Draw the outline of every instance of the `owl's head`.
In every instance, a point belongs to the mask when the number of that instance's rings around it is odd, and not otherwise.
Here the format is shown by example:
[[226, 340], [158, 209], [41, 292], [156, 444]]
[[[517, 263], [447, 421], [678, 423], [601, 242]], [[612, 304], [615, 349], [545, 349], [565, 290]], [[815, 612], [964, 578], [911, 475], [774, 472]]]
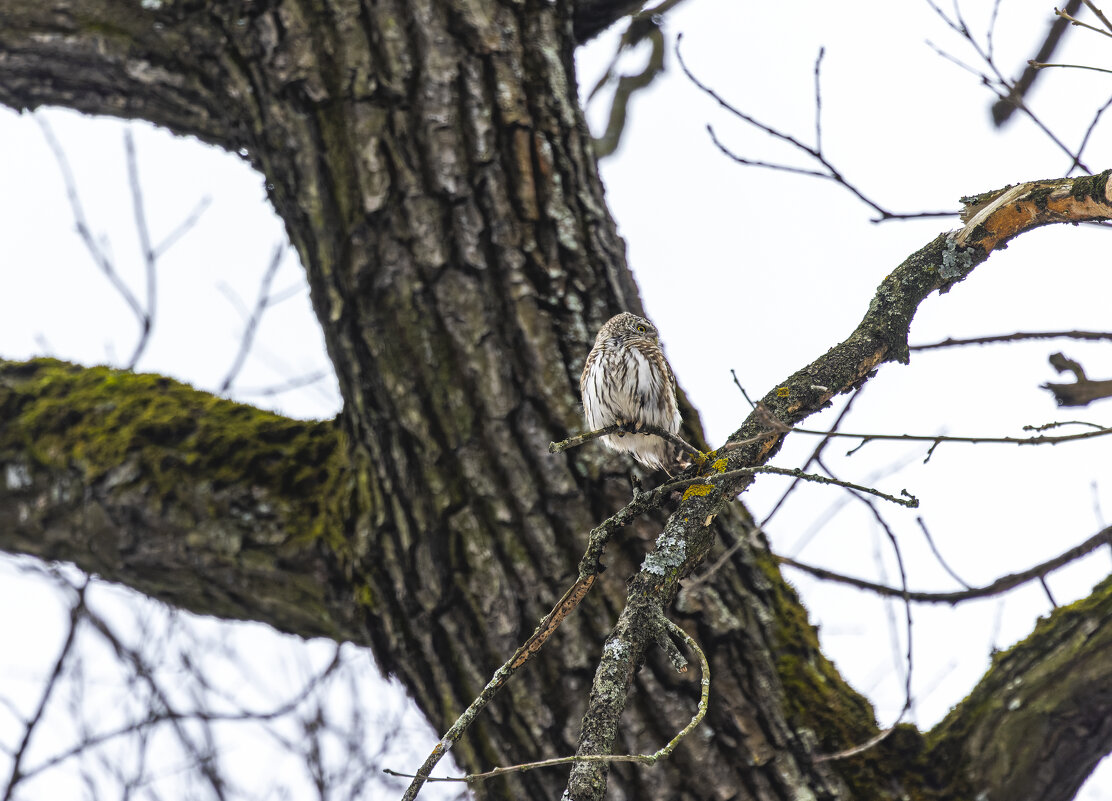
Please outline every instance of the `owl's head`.
[[603, 325], [599, 332], [596, 342], [601, 342], [605, 340], [620, 340], [624, 342], [639, 340], [658, 341], [658, 333], [656, 329], [648, 320], [628, 312], [623, 312], [613, 317]]

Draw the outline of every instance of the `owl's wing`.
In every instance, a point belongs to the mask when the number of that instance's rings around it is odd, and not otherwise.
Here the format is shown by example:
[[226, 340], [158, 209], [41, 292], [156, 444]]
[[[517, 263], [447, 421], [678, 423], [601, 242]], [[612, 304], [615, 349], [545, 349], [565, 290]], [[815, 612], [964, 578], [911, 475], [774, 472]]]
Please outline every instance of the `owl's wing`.
[[588, 380], [588, 376], [594, 364], [598, 358], [600, 350], [596, 345], [589, 353], [582, 372], [579, 384], [581, 395], [585, 392]]

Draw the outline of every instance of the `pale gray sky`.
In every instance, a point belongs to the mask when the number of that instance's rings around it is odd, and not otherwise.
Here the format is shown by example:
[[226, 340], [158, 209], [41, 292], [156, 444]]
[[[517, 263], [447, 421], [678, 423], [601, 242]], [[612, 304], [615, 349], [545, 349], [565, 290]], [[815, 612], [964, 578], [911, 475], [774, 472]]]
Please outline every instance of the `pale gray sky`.
[[[648, 311], [658, 325], [679, 380], [701, 412], [712, 443], [720, 442], [747, 413], [728, 371], [732, 368], [756, 398], [851, 332], [884, 274], [940, 232], [958, 226], [953, 218], [872, 224], [873, 212], [833, 183], [735, 165], [714, 148], [704, 128], [709, 122], [727, 145], [749, 158], [816, 166], [722, 112], [681, 75], [669, 50], [669, 73], [631, 106], [631, 125], [620, 152], [602, 165], [610, 207], [618, 221]], [[1043, 132], [1019, 115], [1003, 134], [989, 128], [989, 95], [976, 78], [934, 53], [926, 39], [979, 69], [979, 59], [920, 1], [862, 11], [836, 3], [766, 4], [689, 0], [668, 18], [667, 34], [684, 33], [684, 57], [696, 74], [742, 110], [809, 143], [814, 137], [813, 64], [823, 46], [823, 143], [828, 158], [863, 191], [893, 212], [956, 208], [959, 197], [1026, 180], [1062, 176], [1069, 162]], [[876, 443], [847, 458], [850, 445], [827, 448], [839, 477], [918, 495], [923, 506], [915, 512], [890, 511], [914, 589], [954, 589], [913, 522], [921, 514], [950, 564], [966, 581], [978, 585], [1051, 556], [1095, 533], [1112, 513], [1108, 444], [1102, 439], [1045, 449], [942, 445], [924, 466], [925, 448]], [[141, 124], [134, 127], [154, 240], [171, 230], [206, 194], [213, 200], [194, 232], [174, 246], [160, 265], [158, 329], [139, 366], [215, 390], [234, 357], [243, 321], [218, 287], [223, 281], [250, 305], [272, 248], [284, 236], [257, 176], [241, 159]], [[0, 110], [0, 356], [14, 360], [43, 352], [88, 364], [124, 361], [135, 341], [136, 324], [76, 238], [59, 173], [33, 117]], [[1112, 348], [1068, 341], [917, 354], [911, 366], [885, 365], [858, 402], [845, 430], [894, 433], [1020, 435], [1022, 426], [1078, 417], [1108, 425], [1110, 407], [1060, 413], [1038, 384], [1056, 378], [1045, 357], [1062, 349], [1100, 377], [1112, 376]], [[1045, 329], [1109, 329], [1108, 229], [1052, 228], [1024, 235], [945, 296], [929, 298], [914, 322], [912, 341]], [[927, 728], [962, 698], [988, 665], [989, 651], [1023, 638], [1049, 606], [1040, 588], [1030, 586], [1006, 597], [951, 609], [915, 608], [914, 721]], [[902, 609], [789, 572], [821, 630], [824, 646], [846, 676], [875, 701], [881, 724], [891, 723], [902, 704]], [[775, 550], [857, 576], [896, 581], [890, 549], [866, 510], [828, 487], [803, 490], [768, 528]], [[43, 111], [67, 150], [93, 230], [107, 238], [125, 279], [144, 292], [124, 167], [121, 123]], [[61, 612], [40, 580], [21, 575], [11, 561], [0, 563], [0, 607], [25, 608], [30, 597], [43, 619], [0, 615], [0, 640], [12, 646], [0, 660], [0, 689], [33, 685], [56, 651]], [[260, 387], [327, 366], [305, 289], [265, 315], [256, 350], [237, 386]], [[1095, 110], [1112, 92], [1108, 74], [1063, 70], [1047, 76], [1029, 101], [1044, 122], [1070, 146], [1076, 146]], [[1052, 18], [1052, 3], [1022, 0], [1002, 4], [994, 40], [998, 62], [1010, 78], [1030, 56]], [[311, 389], [267, 399], [231, 393], [296, 416], [328, 417], [340, 407], [337, 392], [328, 380]], [[1048, 581], [1060, 604], [1082, 596], [1110, 570], [1103, 551]], [[1060, 61], [1105, 65], [1107, 39], [1075, 30]], [[301, 653], [299, 641], [241, 625], [236, 636], [251, 628], [246, 654]], [[589, 88], [614, 50], [615, 33], [580, 52], [581, 83]], [[760, 518], [787, 484], [764, 476], [744, 499]], [[1093, 171], [1111, 166], [1107, 123], [1086, 152]], [[796, 435], [774, 463], [796, 467], [816, 443]], [[982, 41], [992, 3], [962, 3], [970, 26]], [[1081, 792], [1088, 801], [1112, 798], [1112, 778], [1105, 770]], [[292, 252], [274, 286], [305, 284]], [[837, 517], [800, 547], [805, 531], [840, 503]], [[9, 738], [14, 722], [0, 710], [0, 737]], [[591, 124], [600, 126], [605, 100], [590, 107]], [[899, 473], [871, 478], [899, 462]]]

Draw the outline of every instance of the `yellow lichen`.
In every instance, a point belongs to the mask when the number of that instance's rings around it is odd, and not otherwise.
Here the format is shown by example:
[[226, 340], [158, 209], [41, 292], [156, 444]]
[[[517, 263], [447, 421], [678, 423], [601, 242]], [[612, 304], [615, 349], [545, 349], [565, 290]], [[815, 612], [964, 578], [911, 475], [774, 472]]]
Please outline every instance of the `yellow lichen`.
[[709, 494], [715, 487], [711, 484], [696, 484], [687, 488], [683, 496], [682, 500], [686, 501], [689, 497], [698, 496], [703, 497]]

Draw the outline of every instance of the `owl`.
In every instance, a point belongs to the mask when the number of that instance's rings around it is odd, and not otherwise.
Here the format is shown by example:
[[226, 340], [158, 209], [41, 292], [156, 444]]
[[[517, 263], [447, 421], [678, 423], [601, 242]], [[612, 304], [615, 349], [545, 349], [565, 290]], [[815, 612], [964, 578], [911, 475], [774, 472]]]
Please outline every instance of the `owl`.
[[[646, 320], [626, 311], [615, 316], [601, 327], [586, 361], [580, 382], [580, 387], [587, 427], [594, 430], [618, 423], [655, 426], [674, 434], [678, 433], [681, 422], [676, 400], [674, 375], [663, 354], [655, 327]], [[673, 457], [673, 446], [667, 441], [655, 435], [618, 433], [601, 437], [602, 443], [612, 450], [629, 453], [643, 465], [662, 470]]]

